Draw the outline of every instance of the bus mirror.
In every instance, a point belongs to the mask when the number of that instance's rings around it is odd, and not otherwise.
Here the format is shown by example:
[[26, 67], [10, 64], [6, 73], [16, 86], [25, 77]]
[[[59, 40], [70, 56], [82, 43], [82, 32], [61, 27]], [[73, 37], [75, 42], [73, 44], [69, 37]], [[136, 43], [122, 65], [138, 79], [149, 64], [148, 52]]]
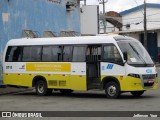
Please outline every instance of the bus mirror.
[[123, 52], [124, 61], [125, 59], [127, 62], [128, 58], [127, 52]]

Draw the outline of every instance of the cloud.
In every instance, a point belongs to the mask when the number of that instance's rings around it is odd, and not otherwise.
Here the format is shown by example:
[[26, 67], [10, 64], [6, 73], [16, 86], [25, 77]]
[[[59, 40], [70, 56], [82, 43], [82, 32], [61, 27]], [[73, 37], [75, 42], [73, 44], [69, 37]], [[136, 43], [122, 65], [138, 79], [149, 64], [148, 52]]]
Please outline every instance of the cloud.
[[[115, 11], [120, 12], [125, 10], [128, 9], [132, 8], [139, 5], [143, 4], [144, 0], [107, 0], [109, 1], [105, 4], [106, 12], [109, 11]], [[87, 4], [90, 5], [98, 5], [98, 0], [87, 0]], [[159, 3], [160, 5], [160, 0], [146, 0], [147, 3]], [[102, 5], [100, 5], [100, 11], [104, 10], [103, 9]]]

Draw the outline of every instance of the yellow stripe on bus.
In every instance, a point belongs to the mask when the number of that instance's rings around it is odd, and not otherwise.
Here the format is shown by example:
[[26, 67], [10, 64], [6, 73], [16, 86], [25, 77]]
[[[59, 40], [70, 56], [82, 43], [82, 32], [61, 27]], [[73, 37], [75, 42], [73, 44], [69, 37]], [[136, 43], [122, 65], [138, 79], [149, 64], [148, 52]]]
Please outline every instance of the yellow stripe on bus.
[[41, 72], [70, 72], [71, 71], [71, 67], [70, 63], [46, 63], [42, 62], [44, 63], [26, 63], [26, 71], [30, 71]]

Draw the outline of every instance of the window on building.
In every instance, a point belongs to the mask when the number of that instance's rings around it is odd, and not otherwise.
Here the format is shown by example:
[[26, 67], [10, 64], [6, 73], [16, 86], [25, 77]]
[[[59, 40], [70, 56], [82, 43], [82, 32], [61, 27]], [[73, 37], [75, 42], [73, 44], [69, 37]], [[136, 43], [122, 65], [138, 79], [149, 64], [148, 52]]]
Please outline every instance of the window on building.
[[45, 38], [56, 37], [57, 36], [56, 33], [55, 33], [51, 31], [44, 31], [43, 37], [44, 36]]
[[36, 31], [28, 30], [23, 30], [22, 33], [22, 37], [26, 37], [29, 38], [27, 37], [32, 38], [37, 38], [38, 36], [37, 32]]

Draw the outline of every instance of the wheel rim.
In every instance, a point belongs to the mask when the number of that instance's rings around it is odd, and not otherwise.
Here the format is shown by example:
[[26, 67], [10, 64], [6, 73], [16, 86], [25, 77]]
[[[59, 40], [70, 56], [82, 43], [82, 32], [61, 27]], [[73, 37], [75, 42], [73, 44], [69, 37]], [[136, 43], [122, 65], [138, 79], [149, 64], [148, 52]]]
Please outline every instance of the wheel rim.
[[117, 91], [115, 86], [113, 85], [112, 85], [108, 87], [107, 91], [110, 96], [115, 96], [115, 95]]
[[38, 85], [38, 89], [37, 89], [39, 93], [43, 93], [44, 91], [44, 85], [42, 83]]

